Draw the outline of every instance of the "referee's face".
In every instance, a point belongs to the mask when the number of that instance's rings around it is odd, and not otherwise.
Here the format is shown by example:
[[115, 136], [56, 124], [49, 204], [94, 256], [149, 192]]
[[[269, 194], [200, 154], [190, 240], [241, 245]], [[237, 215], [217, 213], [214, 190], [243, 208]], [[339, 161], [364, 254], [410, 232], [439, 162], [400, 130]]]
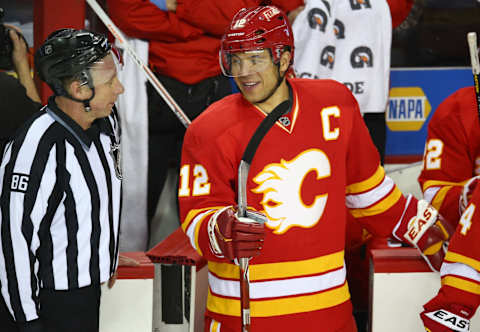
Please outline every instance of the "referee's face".
[[91, 69], [91, 73], [95, 90], [95, 97], [90, 101], [91, 111], [89, 114], [95, 118], [102, 118], [110, 115], [112, 108], [119, 95], [123, 93], [124, 88], [118, 78], [116, 66], [113, 58], [111, 54], [110, 54], [104, 58]]

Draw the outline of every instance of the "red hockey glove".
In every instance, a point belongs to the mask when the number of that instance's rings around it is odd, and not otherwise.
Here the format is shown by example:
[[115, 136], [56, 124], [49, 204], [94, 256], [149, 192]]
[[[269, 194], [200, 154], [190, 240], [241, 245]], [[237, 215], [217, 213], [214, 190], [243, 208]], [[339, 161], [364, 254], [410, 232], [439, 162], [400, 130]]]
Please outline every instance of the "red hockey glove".
[[402, 216], [395, 228], [393, 234], [396, 238], [403, 242], [408, 243], [420, 250], [422, 256], [433, 271], [439, 271], [445, 255], [445, 250], [444, 245], [455, 231], [449, 223], [445, 222], [436, 209], [431, 206], [427, 201], [423, 200], [418, 201], [414, 196], [408, 195], [407, 202]]
[[480, 181], [479, 176], [475, 176], [468, 180], [466, 184], [464, 186], [461, 194], [459, 198], [459, 214], [462, 215], [468, 204], [475, 189], [479, 182]]
[[231, 206], [218, 210], [210, 219], [208, 225], [208, 229], [211, 251], [218, 257], [224, 257], [230, 260], [234, 260], [240, 258], [248, 258], [258, 256], [262, 248], [265, 235], [264, 224], [266, 217], [261, 213], [250, 210], [247, 210], [247, 218], [237, 218], [235, 209]]
[[456, 331], [464, 332], [469, 331], [470, 319], [474, 315], [474, 310], [457, 303], [461, 298], [461, 294], [452, 293], [447, 292], [442, 289], [434, 298], [424, 305], [424, 310], [420, 315], [420, 316], [427, 331], [434, 332], [451, 332]]
[[426, 331], [433, 332], [466, 332], [470, 331], [470, 320], [460, 315], [458, 315], [450, 311], [443, 309], [438, 309], [431, 312], [423, 311], [420, 315], [422, 320]]

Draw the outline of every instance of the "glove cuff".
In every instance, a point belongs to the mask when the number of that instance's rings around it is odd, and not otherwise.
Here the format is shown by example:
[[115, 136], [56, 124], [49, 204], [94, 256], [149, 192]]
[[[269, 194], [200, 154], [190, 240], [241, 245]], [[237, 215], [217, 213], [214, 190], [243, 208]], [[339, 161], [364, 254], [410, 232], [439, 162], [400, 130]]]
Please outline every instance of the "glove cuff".
[[434, 311], [424, 313], [425, 316], [443, 326], [447, 327], [453, 331], [464, 332], [470, 332], [470, 322], [468, 318], [463, 317], [451, 312], [444, 309], [439, 309]]
[[207, 227], [209, 239], [210, 248], [213, 254], [219, 258], [223, 258], [224, 256], [217, 239], [215, 232], [216, 229], [218, 229], [217, 222], [217, 217], [226, 210], [232, 208], [231, 206], [228, 206], [223, 208], [216, 211], [210, 218], [208, 222]]

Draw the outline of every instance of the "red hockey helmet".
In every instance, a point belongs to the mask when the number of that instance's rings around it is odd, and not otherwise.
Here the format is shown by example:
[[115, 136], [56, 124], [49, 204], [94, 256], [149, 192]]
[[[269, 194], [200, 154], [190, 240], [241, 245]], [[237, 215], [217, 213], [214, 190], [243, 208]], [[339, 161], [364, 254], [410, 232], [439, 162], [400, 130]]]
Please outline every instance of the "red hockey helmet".
[[[232, 54], [241, 52], [258, 51], [266, 49], [270, 50], [275, 64], [278, 63], [280, 58], [286, 47], [288, 47], [291, 54], [290, 65], [293, 64], [294, 50], [294, 43], [292, 31], [286, 15], [281, 10], [274, 6], [259, 6], [259, 7], [247, 9], [243, 8], [235, 15], [230, 25], [227, 29], [222, 39], [220, 53], [220, 65], [225, 76], [238, 76], [232, 74]], [[256, 71], [260, 71], [259, 67]]]

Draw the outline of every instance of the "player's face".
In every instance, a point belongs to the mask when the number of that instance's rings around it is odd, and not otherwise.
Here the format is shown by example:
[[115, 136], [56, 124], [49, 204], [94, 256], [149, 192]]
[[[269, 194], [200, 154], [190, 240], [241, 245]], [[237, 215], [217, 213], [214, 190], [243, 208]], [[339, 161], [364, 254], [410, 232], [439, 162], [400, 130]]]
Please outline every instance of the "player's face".
[[[273, 60], [268, 50], [263, 50], [253, 55], [248, 52], [235, 54], [236, 58], [232, 57], [232, 74], [235, 74], [234, 79], [243, 96], [250, 102], [254, 104], [262, 101], [271, 94], [271, 93], [276, 87], [279, 77], [278, 67], [274, 65]], [[238, 63], [238, 70], [235, 70], [235, 63]], [[257, 68], [257, 70], [253, 70], [253, 68]]]
[[95, 90], [95, 97], [90, 101], [91, 110], [90, 115], [99, 118], [107, 117], [110, 113], [119, 95], [123, 93], [124, 88], [117, 76], [117, 69], [112, 55], [109, 54], [91, 69], [91, 73]]

